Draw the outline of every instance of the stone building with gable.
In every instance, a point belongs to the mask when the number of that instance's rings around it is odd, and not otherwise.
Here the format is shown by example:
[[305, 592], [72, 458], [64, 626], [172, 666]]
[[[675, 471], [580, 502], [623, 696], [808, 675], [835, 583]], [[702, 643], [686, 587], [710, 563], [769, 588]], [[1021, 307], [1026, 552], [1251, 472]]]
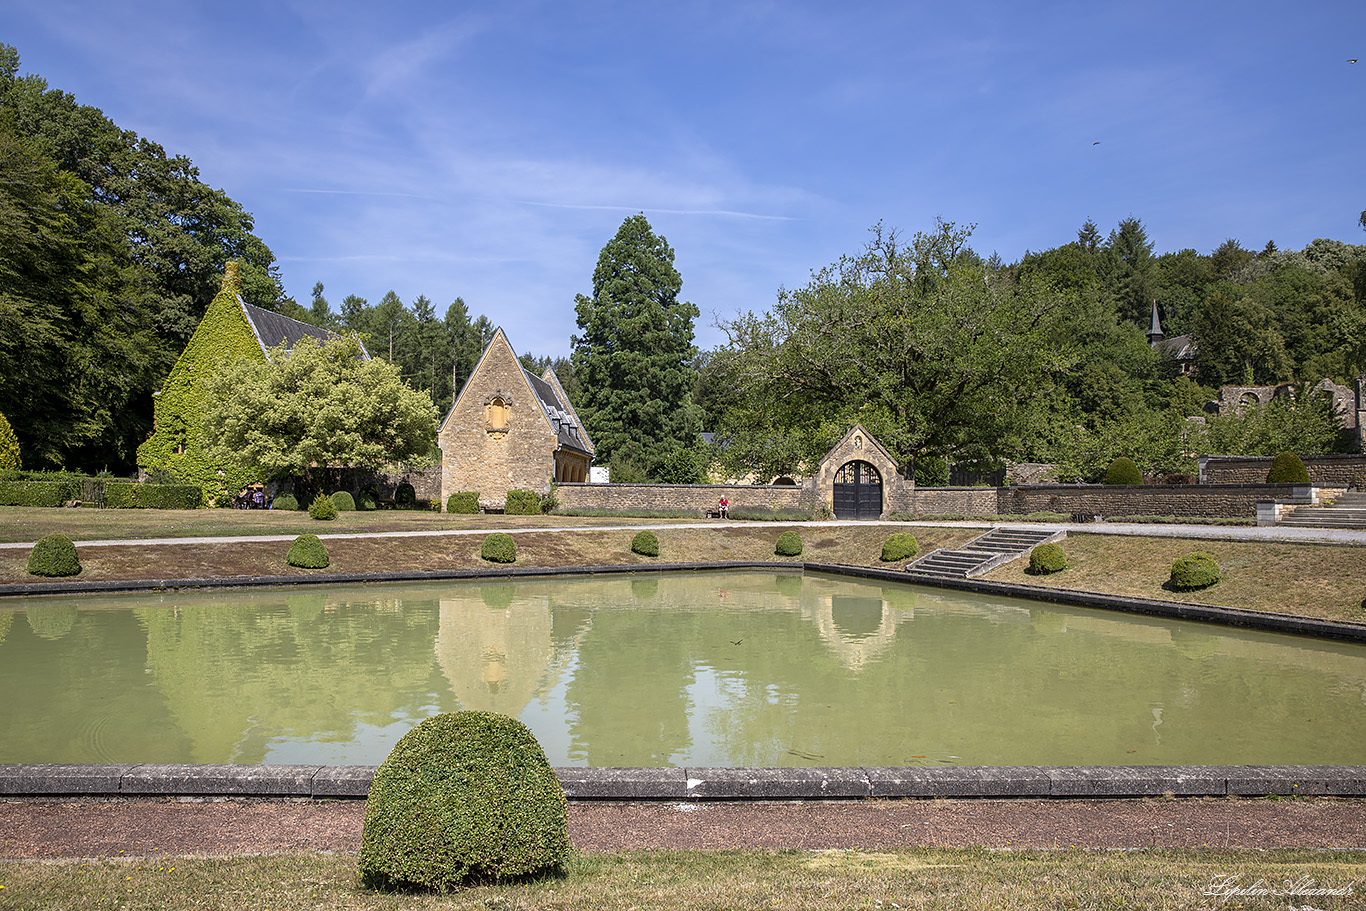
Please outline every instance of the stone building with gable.
[[545, 494], [553, 483], [576, 483], [588, 481], [594, 446], [552, 369], [548, 368], [540, 378], [523, 368], [502, 329], [497, 330], [438, 430], [438, 445], [441, 451], [441, 499], [443, 506], [454, 492], [475, 491], [483, 508], [502, 508], [509, 490], [520, 489]]

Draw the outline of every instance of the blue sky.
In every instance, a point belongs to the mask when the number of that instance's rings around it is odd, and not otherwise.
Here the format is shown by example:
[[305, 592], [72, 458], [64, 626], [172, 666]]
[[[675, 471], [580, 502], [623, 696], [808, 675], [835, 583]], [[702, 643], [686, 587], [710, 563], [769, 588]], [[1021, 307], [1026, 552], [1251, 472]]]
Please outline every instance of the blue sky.
[[698, 344], [720, 343], [713, 316], [769, 308], [779, 288], [802, 286], [813, 271], [862, 246], [878, 220], [905, 233], [933, 229], [936, 218], [977, 225], [972, 246], [1007, 260], [1068, 242], [1088, 217], [1106, 233], [1124, 217], [1140, 217], [1160, 253], [1190, 247], [1207, 254], [1229, 236], [1249, 247], [1299, 248], [1318, 236], [1366, 243], [1356, 219], [1366, 206], [1366, 2], [1297, 3], [757, 2], [313, 2], [188, 3], [7, 0], [0, 39], [18, 48], [23, 68], [198, 165], [203, 181], [224, 191], [255, 215], [256, 231], [277, 255], [287, 291], [305, 306], [318, 280], [335, 308], [351, 292], [375, 302], [392, 288], [408, 303], [424, 293], [442, 314], [456, 295], [506, 329], [518, 352], [567, 355], [577, 293], [588, 293], [598, 252], [627, 216], [642, 210], [675, 250], [685, 297], [699, 306]]

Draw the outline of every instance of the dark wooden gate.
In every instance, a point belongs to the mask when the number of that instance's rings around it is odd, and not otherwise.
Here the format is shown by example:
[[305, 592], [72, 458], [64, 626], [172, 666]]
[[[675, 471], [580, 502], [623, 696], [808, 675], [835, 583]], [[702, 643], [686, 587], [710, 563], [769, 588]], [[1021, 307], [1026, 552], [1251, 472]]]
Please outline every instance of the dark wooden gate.
[[871, 464], [861, 461], [851, 461], [840, 468], [835, 477], [833, 487], [833, 508], [836, 517], [846, 519], [876, 519], [882, 515], [882, 480], [879, 473]]

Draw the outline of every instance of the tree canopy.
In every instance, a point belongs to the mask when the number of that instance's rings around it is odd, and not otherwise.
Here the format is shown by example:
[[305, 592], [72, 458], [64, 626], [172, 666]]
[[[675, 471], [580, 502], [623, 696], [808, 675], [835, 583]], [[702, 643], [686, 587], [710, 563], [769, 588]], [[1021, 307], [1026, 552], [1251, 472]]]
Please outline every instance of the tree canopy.
[[275, 348], [268, 363], [243, 358], [223, 365], [206, 381], [205, 434], [212, 458], [241, 467], [256, 467], [269, 479], [297, 474], [316, 484], [318, 471], [339, 467], [380, 468], [385, 465], [428, 454], [435, 443], [436, 413], [429, 396], [406, 385], [393, 365], [379, 359], [362, 360], [360, 343], [353, 335], [322, 342], [307, 336], [288, 351]]
[[214, 295], [226, 260], [242, 262], [243, 292], [248, 301], [274, 310], [287, 308], [271, 252], [252, 232], [252, 217], [225, 194], [204, 184], [189, 158], [169, 155], [159, 144], [116, 126], [97, 109], [83, 105], [35, 75], [20, 76], [18, 51], [0, 43], [0, 408], [9, 418], [32, 468], [131, 469], [137, 447], [151, 430], [152, 398]]
[[734, 405], [726, 414], [721, 434], [725, 458], [734, 470], [771, 475], [810, 468], [855, 421], [861, 422], [906, 466], [918, 458], [992, 459], [1015, 454], [1019, 428], [1032, 425], [1031, 412], [1074, 359], [1067, 345], [1059, 343], [1057, 329], [1067, 295], [1030, 276], [1019, 281], [990, 268], [968, 246], [970, 230], [942, 222], [932, 234], [917, 233], [908, 244], [879, 224], [863, 250], [817, 272], [804, 288], [780, 291], [775, 307], [765, 314], [748, 313], [720, 324], [730, 340], [722, 362], [734, 389]]
[[692, 403], [695, 306], [678, 300], [683, 280], [673, 265], [674, 253], [664, 238], [655, 234], [643, 214], [628, 217], [601, 252], [593, 275], [591, 296], [576, 296], [577, 324], [582, 333], [571, 338], [573, 372], [580, 390], [575, 406], [596, 446], [598, 463], [623, 461], [643, 467], [650, 476], [657, 476], [672, 450], [694, 447], [700, 427], [700, 410]]

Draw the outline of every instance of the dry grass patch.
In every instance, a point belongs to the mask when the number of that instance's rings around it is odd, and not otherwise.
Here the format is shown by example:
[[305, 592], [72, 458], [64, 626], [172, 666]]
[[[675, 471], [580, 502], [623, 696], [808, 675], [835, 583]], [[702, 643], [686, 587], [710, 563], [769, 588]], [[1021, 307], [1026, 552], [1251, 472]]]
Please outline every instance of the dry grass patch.
[[[985, 579], [1044, 588], [1091, 591], [1163, 600], [1182, 601], [1262, 611], [1295, 614], [1333, 620], [1366, 621], [1361, 602], [1366, 595], [1366, 550], [1360, 547], [1237, 541], [1197, 540], [1086, 534], [1074, 534], [1061, 542], [1070, 564], [1067, 570], [1045, 577], [1027, 575], [1027, 561], [1015, 561], [989, 573]], [[1212, 553], [1221, 568], [1222, 581], [1206, 590], [1178, 593], [1165, 587], [1172, 565], [1177, 558], [1196, 550]]]
[[[446, 895], [373, 893], [358, 888], [354, 855], [290, 855], [114, 861], [14, 862], [0, 868], [0, 906], [16, 909], [124, 908], [130, 911], [214, 909], [291, 911], [397, 909], [471, 909], [505, 911], [576, 909], [678, 911], [746, 908], [787, 909], [890, 908], [959, 911], [1033, 911], [1038, 908], [1139, 908], [1172, 911], [1179, 909], [1312, 907], [1325, 910], [1359, 907], [1366, 867], [1359, 853], [1308, 851], [991, 852], [979, 849], [930, 849], [899, 852], [695, 851], [626, 852], [577, 856], [562, 876], [524, 884], [477, 886]], [[1220, 878], [1249, 888], [1259, 881], [1279, 888], [1298, 883], [1333, 889], [1352, 888], [1352, 895], [1237, 899], [1226, 902], [1205, 893]]]

